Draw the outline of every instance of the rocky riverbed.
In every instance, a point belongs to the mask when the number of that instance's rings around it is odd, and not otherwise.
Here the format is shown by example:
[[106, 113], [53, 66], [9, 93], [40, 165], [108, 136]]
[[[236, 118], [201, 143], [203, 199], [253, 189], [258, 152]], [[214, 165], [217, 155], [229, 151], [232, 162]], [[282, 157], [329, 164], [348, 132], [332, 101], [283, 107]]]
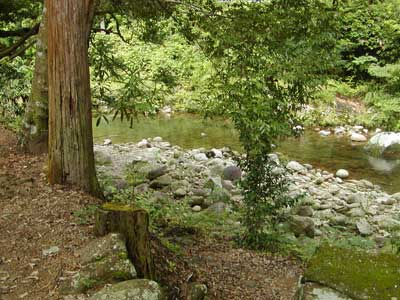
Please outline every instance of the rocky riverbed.
[[[130, 168], [138, 176], [134, 193], [157, 193], [174, 201], [185, 198], [189, 199], [187, 209], [194, 213], [204, 210], [211, 210], [217, 213], [228, 211], [232, 204], [240, 205], [243, 199], [240, 190], [234, 183], [241, 178], [241, 172], [233, 159], [234, 153], [229, 148], [215, 149], [200, 149], [184, 150], [157, 137], [143, 140], [138, 143], [131, 143], [114, 145], [108, 140], [102, 145], [94, 145], [98, 171], [113, 177], [116, 188], [123, 188], [127, 186], [125, 179], [126, 170]], [[347, 179], [349, 173], [345, 170], [339, 170], [335, 174], [293, 161], [285, 162], [279, 159], [279, 154], [271, 154], [282, 168], [287, 170], [290, 183], [289, 191], [293, 195], [304, 194], [304, 199], [297, 207], [290, 210], [291, 222], [286, 226], [297, 236], [305, 235], [311, 238], [328, 235], [332, 228], [366, 237], [372, 237], [379, 247], [400, 228], [399, 214], [400, 210], [400, 193], [389, 195], [378, 186], [366, 180], [355, 180]]]

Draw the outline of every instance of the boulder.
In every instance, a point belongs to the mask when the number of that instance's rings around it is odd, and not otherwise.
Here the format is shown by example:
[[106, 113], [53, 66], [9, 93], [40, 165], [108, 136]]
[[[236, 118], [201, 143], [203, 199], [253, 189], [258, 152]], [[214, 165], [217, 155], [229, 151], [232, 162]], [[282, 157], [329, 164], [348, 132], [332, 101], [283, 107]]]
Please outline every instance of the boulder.
[[299, 163], [295, 161], [290, 161], [286, 166], [286, 168], [292, 171], [300, 173], [304, 173], [308, 171], [307, 170], [306, 167], [305, 167]]
[[165, 299], [163, 295], [162, 291], [160, 287], [156, 282], [145, 279], [139, 279], [133, 280], [126, 281], [108, 286], [102, 289], [90, 297], [89, 300], [161, 300]]
[[179, 188], [173, 192], [175, 198], [181, 198], [185, 196], [186, 196], [187, 193], [186, 193], [185, 189], [181, 188]]
[[315, 237], [315, 227], [313, 219], [309, 217], [297, 216], [293, 216], [290, 221], [289, 225], [292, 232], [297, 236], [305, 235], [311, 238]]
[[94, 152], [95, 158], [95, 162], [100, 165], [107, 165], [112, 163], [112, 161], [111, 156], [106, 153], [102, 151], [97, 150]]
[[146, 176], [149, 180], [153, 180], [161, 176], [165, 175], [168, 171], [168, 170], [167, 166], [163, 165], [165, 166], [159, 166], [149, 171], [147, 175]]
[[370, 151], [376, 154], [383, 154], [387, 149], [392, 148], [392, 150], [397, 150], [398, 153], [400, 150], [400, 133], [390, 132], [382, 132], [376, 134], [369, 140], [367, 145], [365, 146], [366, 150]]
[[237, 166], [232, 165], [227, 167], [223, 170], [223, 179], [225, 180], [229, 180], [233, 182], [235, 182], [241, 179], [242, 175], [242, 173], [241, 169]]
[[136, 269], [128, 258], [128, 254], [123, 237], [120, 234], [112, 233], [101, 238], [94, 240], [78, 252], [80, 259], [81, 268], [77, 274], [75, 274], [71, 281], [67, 281], [62, 290], [65, 293], [80, 293], [97, 286], [115, 282], [129, 280], [137, 277]]
[[150, 183], [150, 187], [154, 189], [157, 189], [162, 188], [166, 186], [169, 186], [173, 181], [173, 179], [168, 175], [166, 174], [157, 178], [153, 181]]

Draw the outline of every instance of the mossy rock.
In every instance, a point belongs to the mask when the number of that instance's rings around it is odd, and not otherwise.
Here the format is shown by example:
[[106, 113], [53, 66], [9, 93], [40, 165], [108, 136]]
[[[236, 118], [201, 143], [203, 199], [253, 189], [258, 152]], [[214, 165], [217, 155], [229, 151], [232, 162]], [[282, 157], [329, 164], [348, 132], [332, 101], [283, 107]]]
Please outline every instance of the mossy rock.
[[362, 300], [383, 300], [400, 299], [400, 257], [396, 255], [386, 253], [378, 254], [370, 253], [352, 249], [347, 249], [335, 247], [328, 245], [322, 245], [310, 260], [304, 276], [306, 281], [319, 283], [319, 284], [333, 288], [352, 298]]
[[113, 233], [95, 240], [79, 251], [81, 270], [72, 278], [71, 282], [67, 282], [63, 289], [64, 293], [81, 293], [98, 286], [108, 283], [113, 283], [132, 279], [137, 277], [137, 273], [135, 268], [129, 259], [124, 239], [120, 234]]
[[89, 298], [89, 300], [164, 300], [165, 298], [160, 287], [156, 282], [144, 279], [139, 279], [137, 280], [132, 280], [126, 281], [109, 286], [106, 287], [96, 293]]

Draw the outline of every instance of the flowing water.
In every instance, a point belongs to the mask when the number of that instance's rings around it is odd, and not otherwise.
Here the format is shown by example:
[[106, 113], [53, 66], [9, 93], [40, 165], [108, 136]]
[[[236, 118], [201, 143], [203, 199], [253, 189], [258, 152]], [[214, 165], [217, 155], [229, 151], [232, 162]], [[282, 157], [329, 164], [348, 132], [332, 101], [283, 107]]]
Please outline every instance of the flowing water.
[[[349, 170], [352, 179], [365, 179], [382, 186], [385, 191], [392, 193], [400, 191], [400, 160], [388, 160], [368, 156], [363, 149], [363, 144], [350, 142], [349, 138], [332, 136], [322, 137], [316, 133], [309, 131], [299, 138], [288, 138], [278, 143], [277, 151], [285, 154], [288, 158], [333, 172], [341, 168]], [[169, 118], [158, 117], [153, 119], [142, 119], [133, 123], [133, 128], [129, 128], [129, 124], [118, 120], [108, 123], [102, 122], [98, 127], [94, 126], [94, 142], [101, 143], [105, 138], [110, 138], [115, 143], [137, 142], [144, 138], [160, 136], [174, 145], [178, 145], [186, 149], [199, 148], [219, 148], [227, 146], [237, 150], [241, 149], [237, 133], [229, 121], [219, 119], [215, 120], [203, 120], [200, 116], [185, 114], [179, 114]]]

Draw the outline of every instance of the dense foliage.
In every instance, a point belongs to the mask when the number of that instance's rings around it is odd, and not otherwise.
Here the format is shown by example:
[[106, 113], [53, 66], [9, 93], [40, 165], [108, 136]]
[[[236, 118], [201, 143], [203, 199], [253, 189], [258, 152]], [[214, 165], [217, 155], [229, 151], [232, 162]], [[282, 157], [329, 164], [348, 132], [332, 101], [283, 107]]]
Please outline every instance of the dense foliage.
[[[338, 95], [347, 98], [360, 98], [369, 109], [367, 126], [383, 126], [389, 129], [400, 129], [399, 115], [400, 111], [400, 0], [370, 1], [359, 0], [334, 2], [320, 0], [226, 1], [143, 1], [139, 2], [106, 0], [100, 3], [92, 29], [90, 54], [93, 106], [98, 122], [118, 117], [132, 121], [139, 114], [152, 115], [167, 105], [179, 110], [202, 112], [209, 116], [217, 114], [231, 118], [238, 132], [246, 154], [238, 162], [246, 172], [246, 179], [241, 183], [245, 193], [244, 223], [247, 227], [246, 240], [251, 247], [257, 244], [275, 228], [282, 211], [294, 203], [295, 199], [288, 198], [285, 193], [287, 184], [267, 155], [278, 138], [293, 133], [293, 128], [302, 122], [299, 111], [304, 111], [304, 107], [321, 107], [326, 112], [326, 105], [332, 105]], [[31, 46], [35, 38], [30, 34], [23, 43], [4, 57], [0, 56], [0, 100], [0, 122], [11, 124], [23, 114], [24, 102], [28, 97], [32, 71], [34, 52]], [[40, 19], [41, 1], [28, 0], [11, 2], [0, 0], [0, 54], [5, 53], [36, 25]], [[337, 122], [360, 122], [361, 118], [353, 120], [346, 118], [329, 122], [325, 114], [314, 115], [311, 124], [333, 125]], [[331, 78], [328, 85], [324, 84], [327, 78]]]

